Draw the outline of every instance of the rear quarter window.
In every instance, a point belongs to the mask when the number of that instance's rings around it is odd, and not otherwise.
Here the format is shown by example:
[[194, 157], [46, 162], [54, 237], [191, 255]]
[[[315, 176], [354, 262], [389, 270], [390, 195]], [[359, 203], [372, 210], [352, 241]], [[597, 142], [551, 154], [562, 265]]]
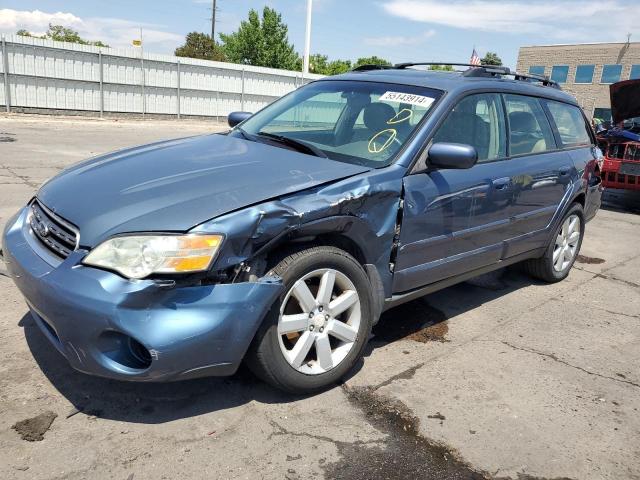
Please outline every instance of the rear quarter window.
[[591, 144], [591, 138], [588, 132], [586, 122], [582, 113], [579, 107], [558, 102], [552, 101], [546, 101], [547, 106], [555, 124], [561, 140], [563, 147], [571, 147]]

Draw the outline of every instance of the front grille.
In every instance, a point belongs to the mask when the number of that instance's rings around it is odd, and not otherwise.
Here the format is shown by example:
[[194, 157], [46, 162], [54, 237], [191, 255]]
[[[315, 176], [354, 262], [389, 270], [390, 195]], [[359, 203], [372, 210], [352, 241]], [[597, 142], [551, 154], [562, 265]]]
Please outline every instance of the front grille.
[[63, 259], [67, 258], [78, 246], [79, 242], [79, 234], [75, 227], [70, 224], [59, 217], [35, 200], [31, 205], [30, 210], [29, 223], [34, 236], [50, 251], [54, 254]]

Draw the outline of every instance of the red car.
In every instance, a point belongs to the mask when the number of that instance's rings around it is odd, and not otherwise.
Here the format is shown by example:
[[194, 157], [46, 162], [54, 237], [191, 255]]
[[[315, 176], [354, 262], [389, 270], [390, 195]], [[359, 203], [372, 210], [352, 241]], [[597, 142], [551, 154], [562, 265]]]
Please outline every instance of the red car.
[[611, 85], [610, 89], [613, 123], [613, 127], [598, 134], [598, 143], [604, 154], [604, 160], [601, 170], [603, 185], [608, 188], [640, 191], [640, 80], [628, 80]]

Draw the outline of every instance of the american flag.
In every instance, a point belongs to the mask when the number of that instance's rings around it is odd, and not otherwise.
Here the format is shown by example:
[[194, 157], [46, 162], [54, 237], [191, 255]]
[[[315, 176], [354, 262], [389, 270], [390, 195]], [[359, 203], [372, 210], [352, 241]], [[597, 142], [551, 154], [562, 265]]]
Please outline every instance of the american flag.
[[477, 66], [481, 66], [481, 62], [480, 58], [477, 53], [474, 47], [471, 57], [470, 62], [471, 65]]

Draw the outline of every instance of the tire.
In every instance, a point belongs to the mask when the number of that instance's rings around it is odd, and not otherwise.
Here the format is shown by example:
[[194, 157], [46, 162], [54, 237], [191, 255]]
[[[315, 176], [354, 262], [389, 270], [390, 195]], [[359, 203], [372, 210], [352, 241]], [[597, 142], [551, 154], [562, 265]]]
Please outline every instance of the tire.
[[[335, 384], [346, 375], [361, 357], [372, 327], [372, 303], [370, 282], [363, 268], [351, 255], [335, 247], [318, 246], [290, 253], [269, 270], [269, 274], [281, 276], [284, 284], [284, 291], [259, 328], [247, 354], [247, 364], [258, 377], [277, 388], [290, 393], [303, 394], [318, 392]], [[358, 303], [351, 304], [355, 294]], [[305, 293], [303, 283], [311, 297]], [[323, 284], [333, 286], [322, 289]], [[339, 311], [348, 305], [347, 310]]]
[[[535, 278], [551, 283], [559, 282], [567, 277], [579, 253], [584, 236], [585, 220], [583, 208], [580, 204], [573, 203], [556, 229], [543, 256], [539, 258], [527, 260], [523, 264], [525, 271]], [[579, 236], [575, 242], [575, 246], [571, 248], [571, 242], [560, 244], [561, 234], [566, 227], [569, 221], [575, 218], [579, 219], [579, 227], [574, 227], [574, 231], [579, 232]], [[559, 253], [554, 263], [554, 254], [559, 248], [562, 249], [570, 246], [570, 258], [565, 257], [563, 252]], [[560, 260], [560, 256], [563, 256], [563, 260]]]

